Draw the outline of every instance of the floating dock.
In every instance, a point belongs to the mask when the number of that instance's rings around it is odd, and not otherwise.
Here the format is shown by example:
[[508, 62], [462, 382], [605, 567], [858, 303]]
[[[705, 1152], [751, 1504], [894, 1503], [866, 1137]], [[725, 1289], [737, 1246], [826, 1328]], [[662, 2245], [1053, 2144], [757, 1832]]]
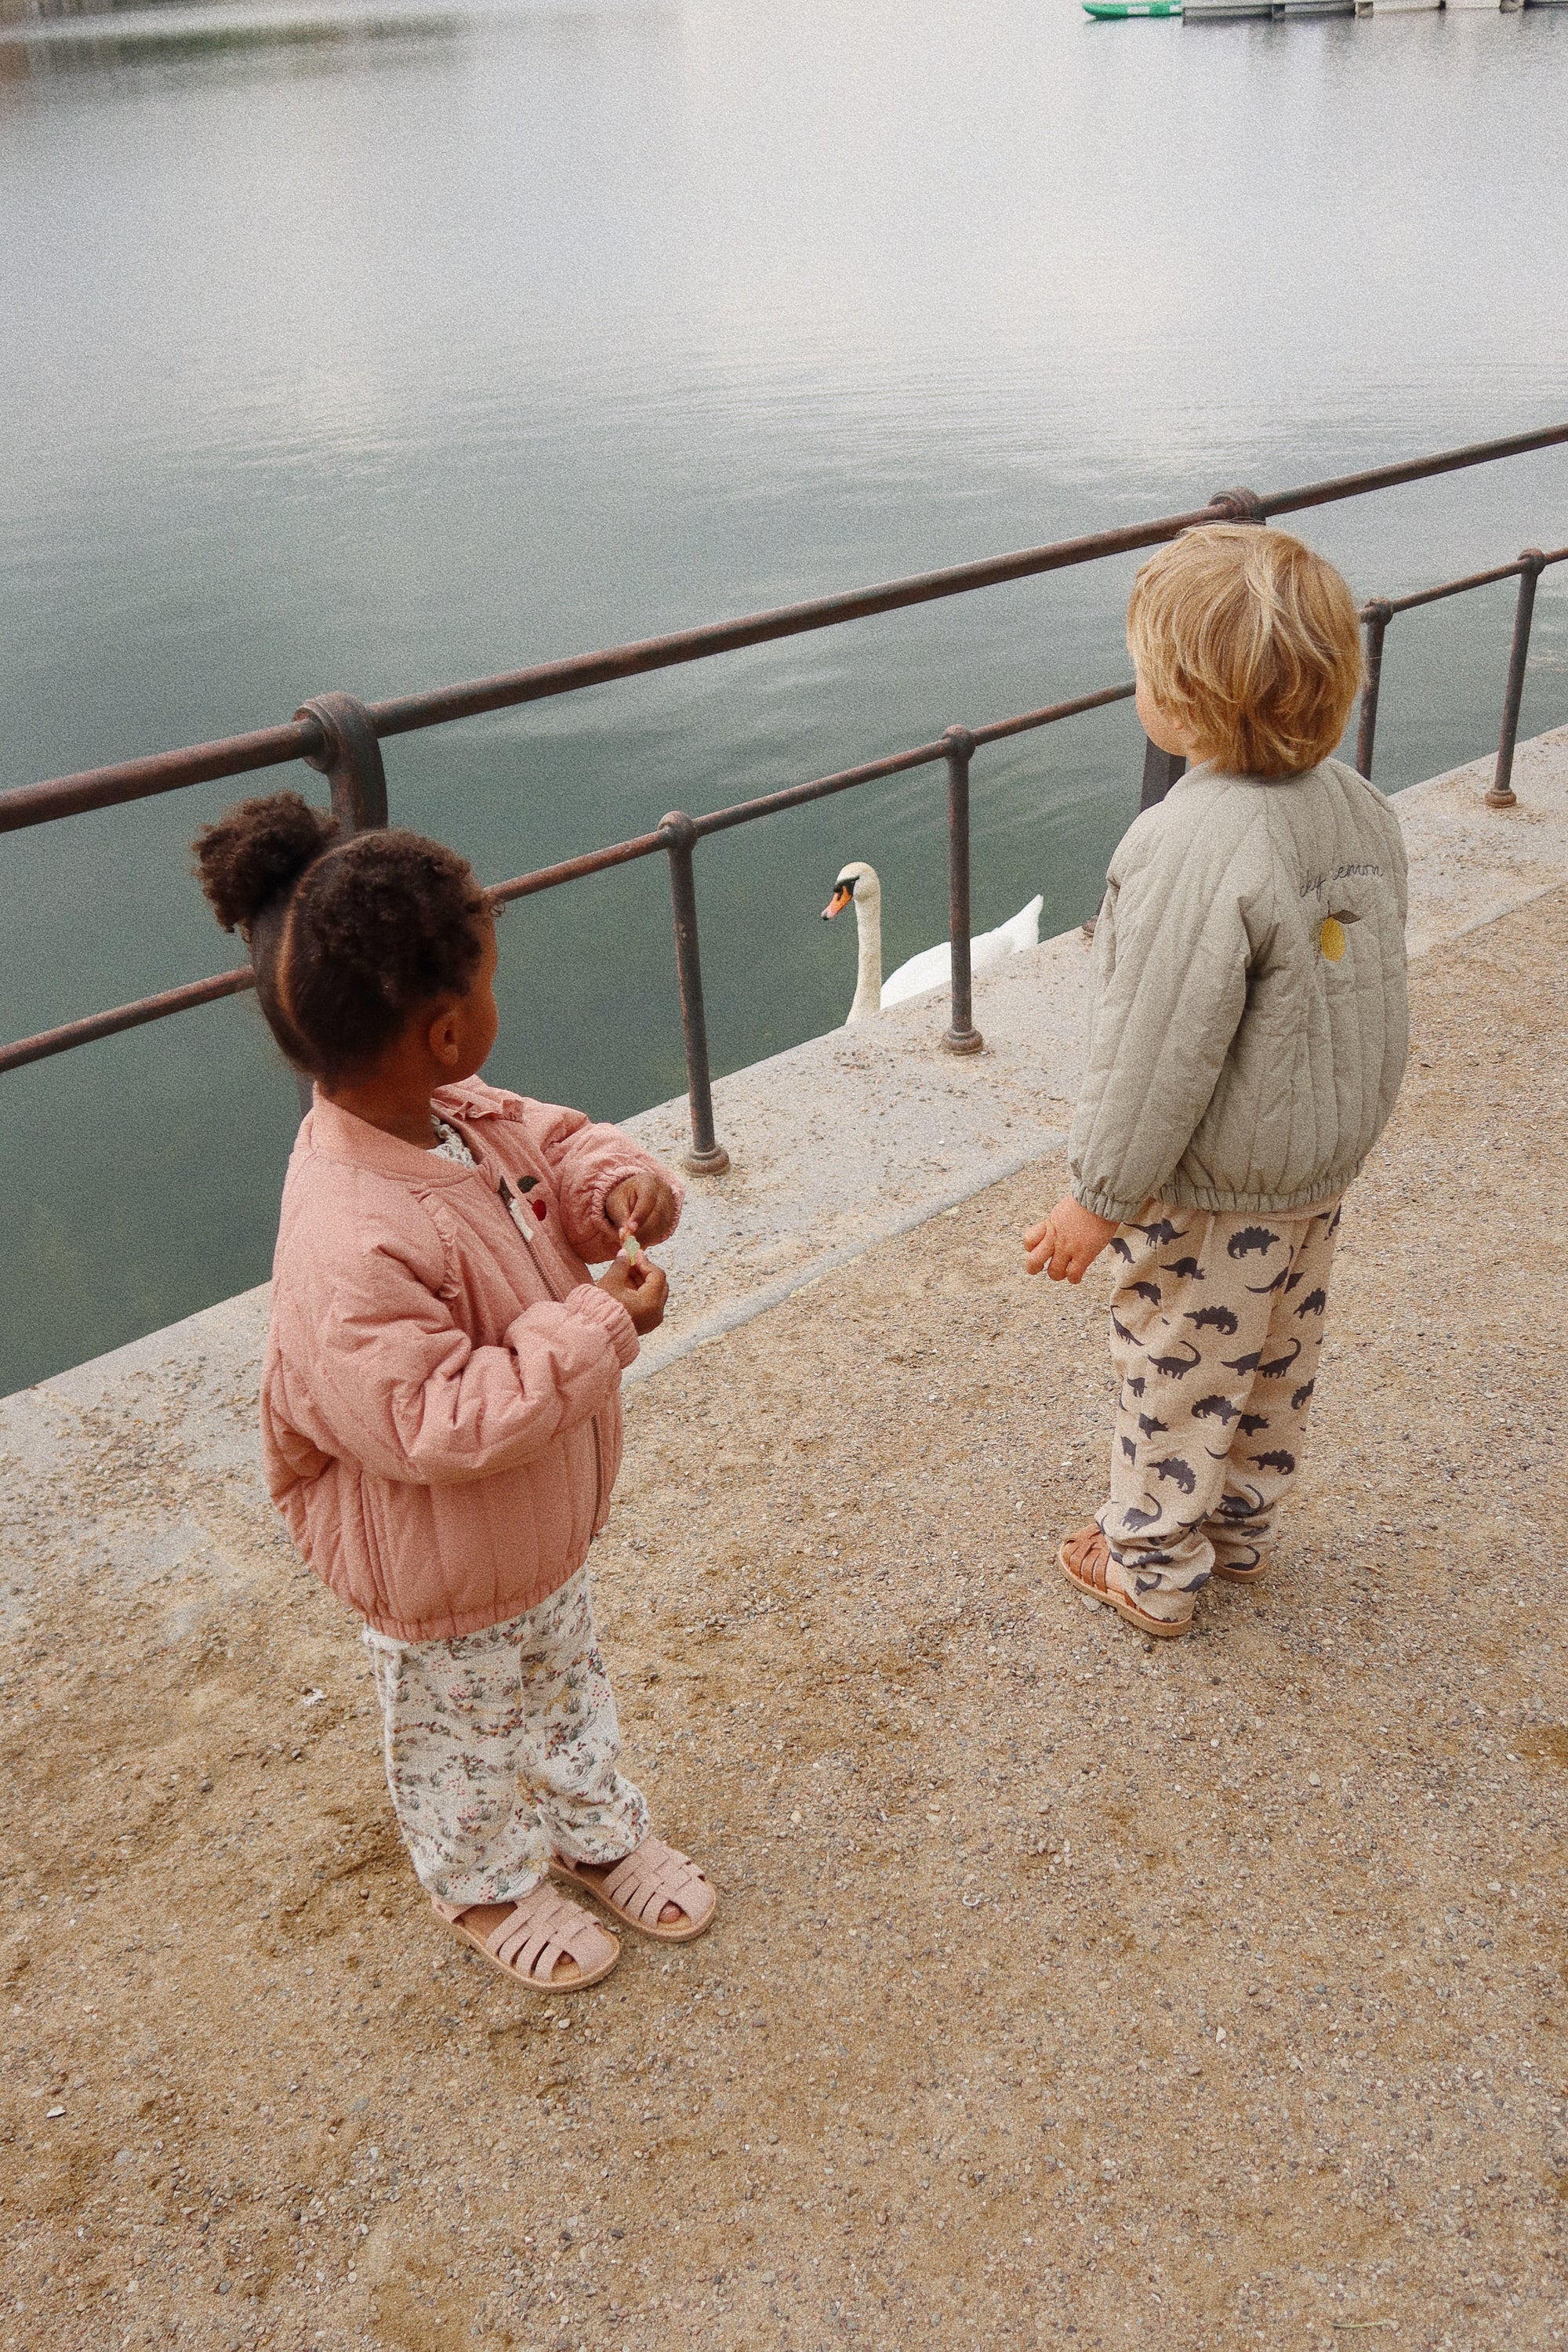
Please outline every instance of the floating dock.
[[1271, 21], [1334, 16], [1365, 17], [1380, 14], [1459, 9], [1512, 13], [1525, 6], [1568, 6], [1568, 0], [1081, 0], [1087, 14], [1099, 20], [1121, 20], [1137, 17], [1184, 19], [1188, 22], [1248, 19]]

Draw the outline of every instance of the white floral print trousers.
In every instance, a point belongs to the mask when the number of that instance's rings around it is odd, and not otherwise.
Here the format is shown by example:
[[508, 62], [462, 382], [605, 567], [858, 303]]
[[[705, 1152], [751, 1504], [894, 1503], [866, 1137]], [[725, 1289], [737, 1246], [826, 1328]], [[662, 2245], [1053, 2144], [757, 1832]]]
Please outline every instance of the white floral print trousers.
[[519, 1901], [544, 1878], [552, 1851], [594, 1865], [623, 1859], [648, 1834], [648, 1811], [643, 1793], [616, 1770], [620, 1747], [616, 1709], [594, 1625], [586, 1566], [539, 1606], [479, 1633], [450, 1640], [404, 1643], [365, 1628], [383, 1715], [385, 1773], [399, 1827], [421, 1884], [429, 1894], [451, 1904], [476, 1905]]

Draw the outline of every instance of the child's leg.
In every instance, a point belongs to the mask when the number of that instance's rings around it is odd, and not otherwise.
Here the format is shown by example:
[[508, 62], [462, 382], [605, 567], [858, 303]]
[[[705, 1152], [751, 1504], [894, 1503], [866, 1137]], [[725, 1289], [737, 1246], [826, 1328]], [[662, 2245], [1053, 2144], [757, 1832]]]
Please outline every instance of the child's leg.
[[1325, 1325], [1328, 1289], [1341, 1222], [1338, 1203], [1309, 1218], [1257, 1221], [1278, 1228], [1289, 1262], [1277, 1265], [1266, 1344], [1233, 1437], [1222, 1498], [1204, 1530], [1213, 1548], [1215, 1573], [1245, 1580], [1260, 1571], [1275, 1513], [1300, 1470]]
[[649, 1813], [643, 1793], [616, 1769], [621, 1746], [615, 1700], [594, 1627], [588, 1577], [585, 1567], [526, 1619], [527, 1635], [521, 1648], [521, 1706], [518, 1755], [521, 1778], [530, 1790], [552, 1846], [567, 1859], [594, 1865], [612, 1864], [632, 1853], [648, 1835]]
[[1310, 1221], [1152, 1208], [1146, 1222], [1122, 1228], [1110, 1246], [1121, 1263], [1111, 1305], [1112, 1356], [1123, 1374], [1112, 1454], [1110, 1499], [1098, 1517], [1134, 1600], [1148, 1613], [1174, 1622], [1187, 1616], [1215, 1562], [1214, 1528], [1229, 1535], [1241, 1525], [1226, 1497], [1238, 1475], [1249, 1483], [1234, 1488], [1236, 1501], [1249, 1511], [1281, 1471], [1254, 1458], [1267, 1449], [1259, 1433], [1266, 1423], [1252, 1409], [1254, 1390], [1264, 1366], [1285, 1353], [1269, 1336]]
[[1146, 1612], [1175, 1623], [1190, 1616], [1194, 1596], [1208, 1579], [1213, 1555], [1202, 1524], [1222, 1492], [1223, 1475], [1209, 1458], [1206, 1424], [1193, 1422], [1193, 1408], [1216, 1386], [1205, 1360], [1205, 1346], [1217, 1337], [1212, 1318], [1198, 1326], [1193, 1318], [1207, 1305], [1212, 1270], [1205, 1263], [1213, 1218], [1202, 1212], [1153, 1207], [1147, 1224], [1123, 1226], [1110, 1244], [1119, 1276], [1110, 1304], [1110, 1353], [1121, 1380], [1111, 1452], [1109, 1500], [1097, 1517], [1132, 1596]]
[[552, 1836], [559, 1875], [591, 1891], [616, 1919], [663, 1940], [685, 1941], [706, 1931], [715, 1911], [715, 1892], [699, 1865], [650, 1833], [648, 1809], [641, 1791], [616, 1770], [620, 1747], [616, 1705], [594, 1629], [586, 1569], [530, 1618], [533, 1645], [523, 1652], [523, 1771]]
[[522, 1709], [519, 1664], [520, 1638], [530, 1622], [527, 1616], [455, 1640], [404, 1644], [366, 1631], [384, 1719], [384, 1748], [387, 1780], [399, 1826], [421, 1884], [433, 1897], [458, 1906], [511, 1904], [521, 1900], [546, 1877], [552, 1838], [518, 1771]]

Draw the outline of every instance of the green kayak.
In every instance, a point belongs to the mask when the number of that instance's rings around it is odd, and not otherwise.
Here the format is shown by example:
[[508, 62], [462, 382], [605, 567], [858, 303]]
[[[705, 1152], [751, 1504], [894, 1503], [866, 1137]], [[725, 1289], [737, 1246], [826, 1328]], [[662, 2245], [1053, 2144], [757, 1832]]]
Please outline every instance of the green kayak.
[[1104, 20], [1152, 17], [1163, 18], [1178, 17], [1182, 15], [1182, 0], [1082, 0], [1086, 12], [1092, 17]]

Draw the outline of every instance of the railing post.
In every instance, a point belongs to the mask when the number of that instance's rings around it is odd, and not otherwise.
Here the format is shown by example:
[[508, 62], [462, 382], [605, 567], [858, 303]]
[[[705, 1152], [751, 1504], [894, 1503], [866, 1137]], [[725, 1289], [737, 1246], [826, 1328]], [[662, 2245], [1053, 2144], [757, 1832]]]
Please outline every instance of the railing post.
[[294, 713], [296, 721], [313, 720], [322, 732], [322, 747], [319, 753], [307, 755], [307, 763], [329, 778], [333, 812], [344, 837], [388, 824], [387, 788], [379, 740], [365, 707], [348, 694], [334, 692], [313, 698]]
[[[306, 755], [308, 764], [329, 778], [331, 804], [343, 838], [388, 823], [388, 809], [385, 776], [379, 740], [363, 704], [345, 693], [330, 692], [310, 699], [294, 713], [295, 721], [314, 720], [323, 739], [320, 751]], [[309, 1112], [313, 1099], [313, 1083], [304, 1073], [294, 1073], [301, 1112]]]
[[[1139, 810], [1143, 811], [1160, 803], [1188, 768], [1185, 755], [1163, 751], [1146, 737]], [[1208, 501], [1216, 520], [1265, 528], [1268, 520], [1259, 496], [1250, 488], [1237, 487], [1216, 494]]]
[[1268, 519], [1258, 494], [1247, 488], [1235, 488], [1215, 495], [1208, 503], [1216, 511], [1215, 519], [1267, 527]]
[[658, 831], [665, 840], [669, 864], [675, 938], [688, 1079], [692, 1144], [683, 1161], [689, 1171], [715, 1176], [729, 1169], [731, 1158], [715, 1138], [692, 856], [697, 835], [694, 821], [681, 812], [671, 812], [663, 818]]
[[1187, 762], [1184, 755], [1163, 751], [1146, 736], [1140, 803], [1141, 811], [1149, 809], [1162, 801], [1174, 783], [1185, 772]]
[[1394, 615], [1391, 604], [1385, 600], [1373, 600], [1363, 608], [1361, 615], [1365, 634], [1365, 678], [1361, 699], [1356, 760], [1357, 770], [1365, 779], [1371, 780], [1376, 726], [1384, 634]]
[[1493, 808], [1516, 807], [1518, 799], [1511, 787], [1511, 774], [1528, 656], [1533, 609], [1538, 581], [1546, 561], [1543, 551], [1532, 548], [1521, 551], [1521, 571], [1498, 758], [1492, 785], [1484, 797], [1485, 804]]
[[980, 1052], [984, 1041], [973, 1024], [971, 940], [970, 807], [969, 795], [970, 765], [975, 746], [973, 734], [959, 725], [946, 730], [942, 740], [947, 748], [951, 976], [951, 1022], [940, 1043], [945, 1050], [961, 1055]]

